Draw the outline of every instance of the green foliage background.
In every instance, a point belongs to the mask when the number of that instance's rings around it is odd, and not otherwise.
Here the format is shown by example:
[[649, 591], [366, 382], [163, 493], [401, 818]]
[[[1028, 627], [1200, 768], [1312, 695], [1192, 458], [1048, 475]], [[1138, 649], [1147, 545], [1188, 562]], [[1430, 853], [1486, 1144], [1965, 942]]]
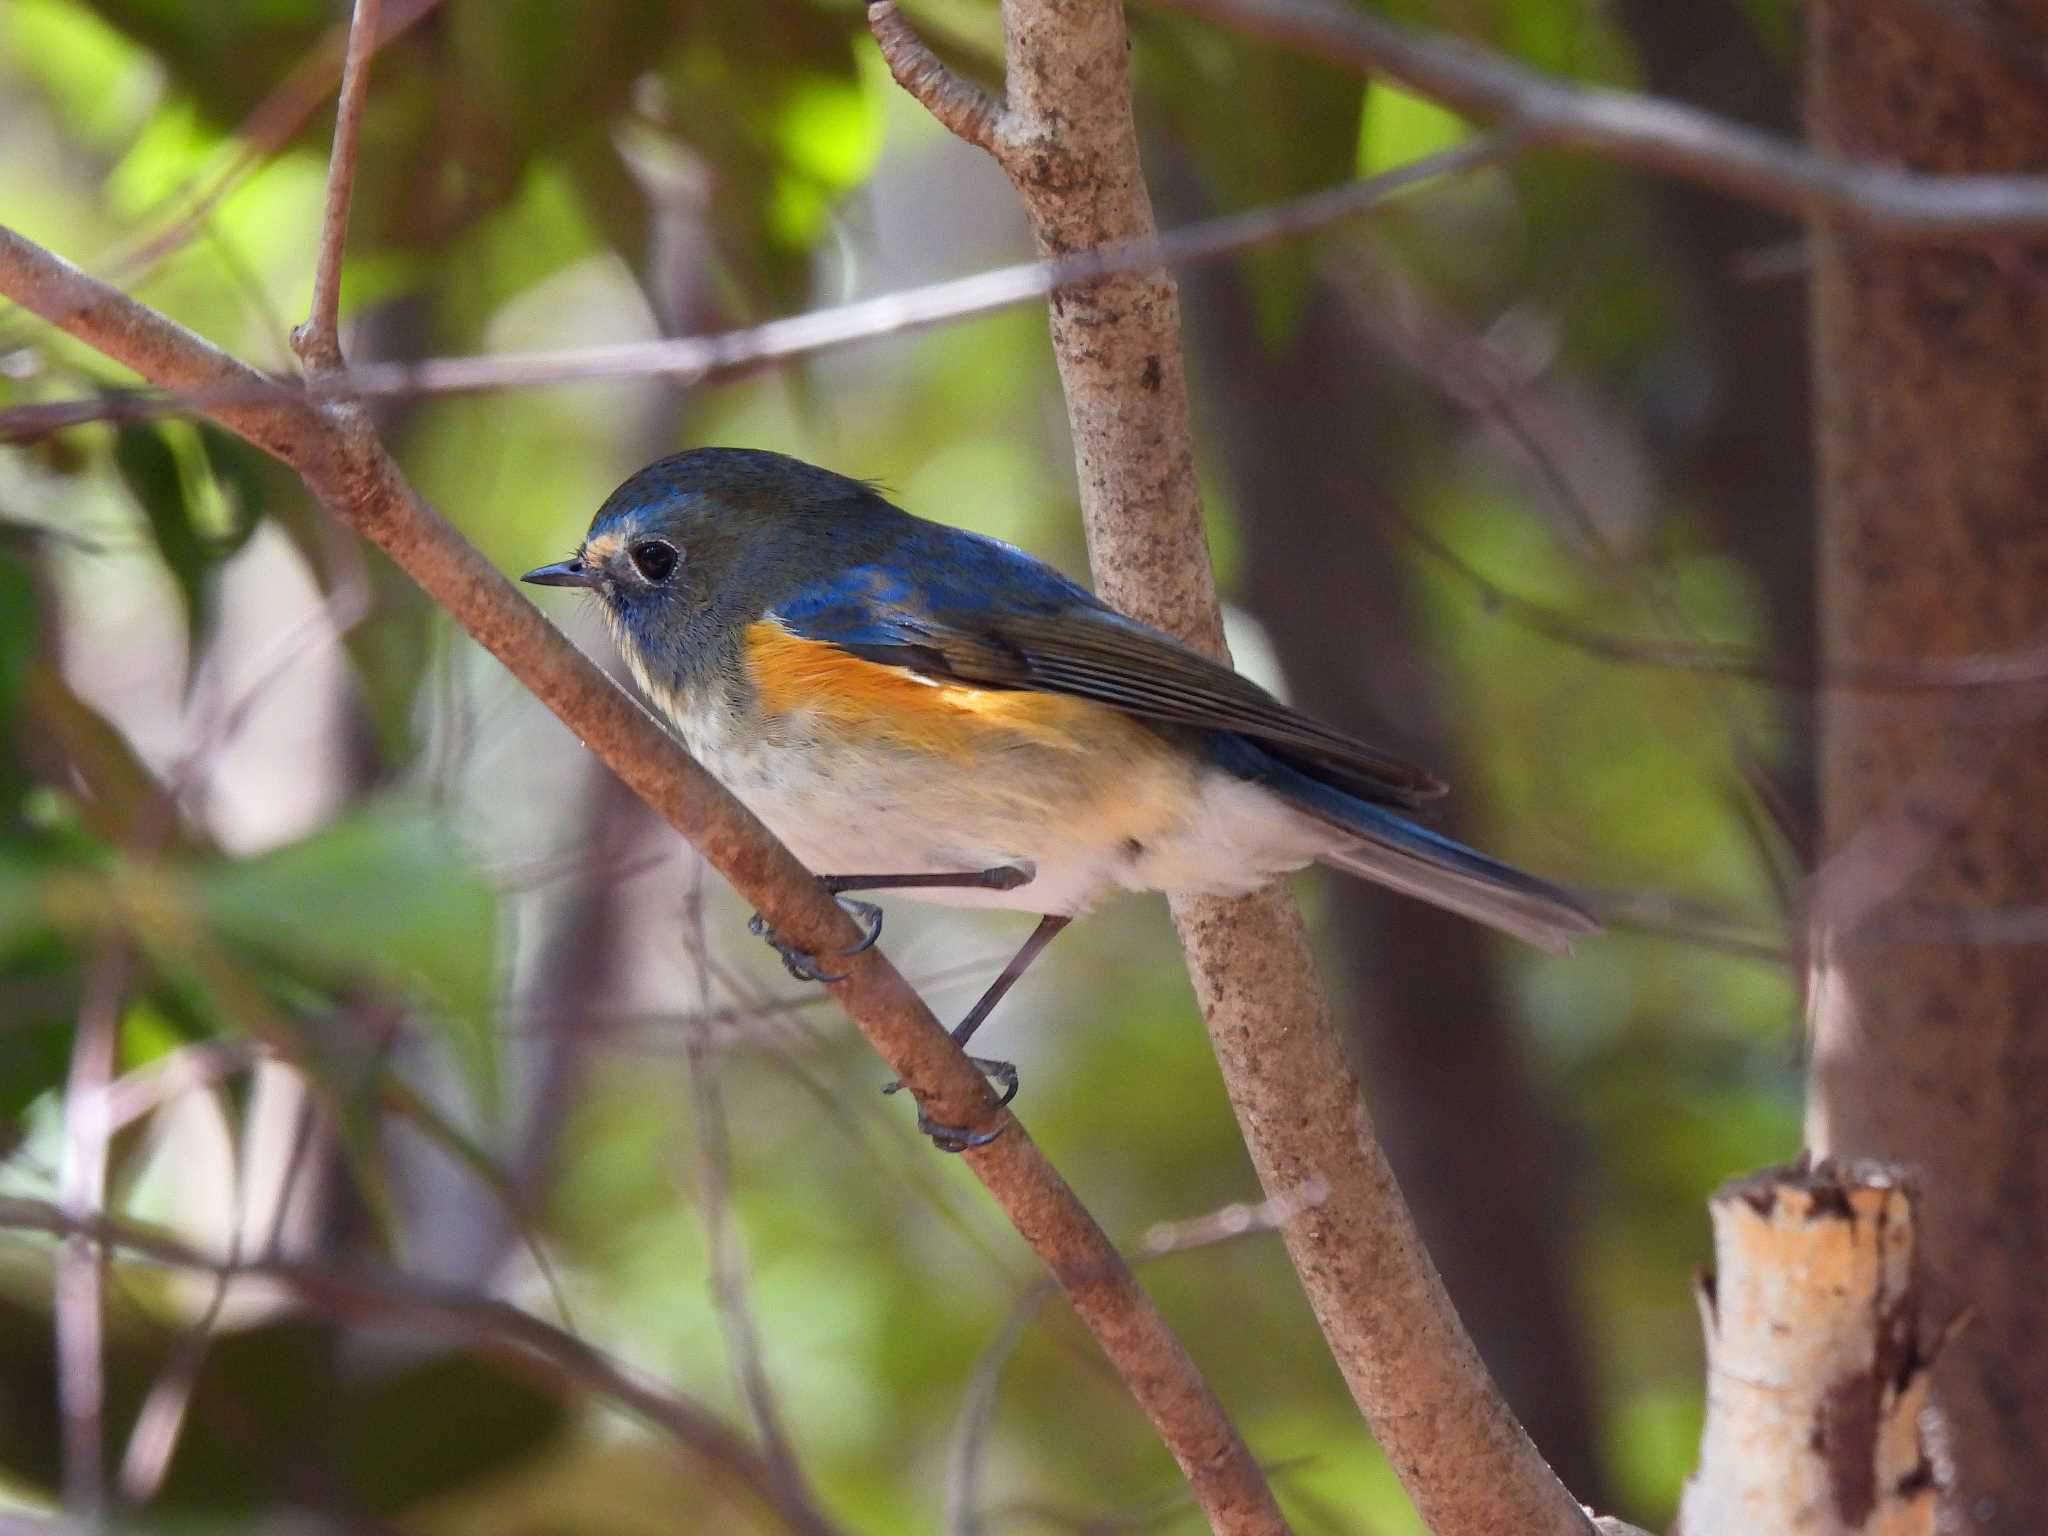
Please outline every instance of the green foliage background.
[[[119, 1068], [138, 1073], [209, 1041], [251, 1047], [267, 1065], [228, 1073], [115, 1140], [115, 1206], [217, 1248], [232, 1230], [317, 1262], [379, 1258], [528, 1305], [746, 1423], [709, 1274], [703, 1117], [685, 1041], [708, 1040], [764, 1360], [806, 1472], [849, 1530], [937, 1529], [968, 1383], [1033, 1278], [1031, 1261], [963, 1172], [918, 1144], [844, 1021], [795, 994], [666, 832], [597, 785], [567, 734], [375, 559], [336, 536], [278, 468], [212, 429], [178, 419], [78, 429], [7, 450], [0, 470], [0, 1193], [49, 1195], [61, 1157], [69, 1037], [93, 968], [132, 955]], [[1029, 243], [997, 173], [925, 120], [877, 65], [857, 5], [826, 0], [445, 0], [377, 60], [345, 296], [361, 355], [412, 356], [579, 344], [741, 323], [1021, 256]], [[1498, 584], [1595, 631], [1770, 643], [1761, 579], [1657, 456], [1715, 381], [1650, 188], [1602, 169], [1548, 159], [1431, 194], [1372, 227], [1245, 258], [1264, 346], [1284, 348], [1361, 238], [1409, 284], [1606, 412], [1649, 467], [1603, 563], [1477, 421], [1387, 363], [1404, 447], [1390, 475], [1405, 514]], [[1667, 1516], [1696, 1441], [1701, 1387], [1690, 1272], [1706, 1255], [1704, 1194], [1798, 1145], [1798, 1003], [1789, 961], [1623, 930], [1562, 961], [1496, 947], [1530, 1091], [1567, 1126], [1575, 1209], [1531, 1214], [1566, 1226], [1611, 1496], [1646, 1526]], [[134, 256], [239, 156], [255, 113], [336, 39], [334, 7], [308, 0], [15, 0], [0, 13], [0, 217], [262, 365], [288, 367], [285, 332], [305, 308], [329, 117], [324, 107], [239, 176], [169, 255]], [[420, 488], [508, 572], [560, 557], [609, 488], [644, 460], [692, 441], [766, 445], [885, 480], [913, 510], [1001, 535], [1084, 572], [1061, 409], [1040, 314], [1020, 311], [860, 346], [795, 369], [684, 394], [638, 381], [399, 404], [385, 426]], [[768, 1527], [709, 1467], [575, 1389], [440, 1342], [252, 1301], [222, 1314], [175, 1470], [150, 1518], [238, 1522], [339, 1486], [354, 1509], [421, 1532], [676, 1530]], [[1769, 873], [1736, 789], [1732, 720], [1769, 770], [1798, 767], [1773, 693], [1606, 662], [1542, 636], [1411, 545], [1415, 662], [1441, 693], [1488, 847], [1591, 887], [1674, 893], [1779, 946]], [[1025, 1065], [1023, 1114], [1114, 1233], [1257, 1197], [1158, 902], [1131, 900], [1082, 923], [998, 1018], [993, 1039]], [[1426, 103], [1141, 12], [1134, 56], [1155, 163], [1181, 167], [1207, 207], [1240, 209], [1415, 157], [1466, 131]], [[1259, 1238], [1156, 1262], [1146, 1276], [1308, 1531], [1414, 1528], [1325, 1356], [1275, 1241]], [[986, 1501], [1074, 1515], [1133, 1509], [1193, 1530], [1164, 1453], [1056, 1306], [1022, 1334], [979, 1455]], [[57, 1483], [47, 1242], [0, 1236], [0, 1499], [45, 1508]], [[1559, 73], [1629, 80], [1629, 40], [1578, 0], [1409, 1], [1407, 19], [1465, 30]], [[109, 1292], [112, 1444], [210, 1287], [123, 1260]], [[965, 1005], [1017, 925], [894, 907], [888, 943], [943, 1013]], [[17, 312], [0, 314], [0, 406], [133, 383]], [[993, 4], [940, 0], [913, 10], [961, 67], [992, 78], [1000, 40]], [[1205, 460], [1213, 534], [1227, 590], [1259, 538]], [[597, 952], [587, 1011], [534, 1012], [553, 974]], [[598, 627], [551, 593], [541, 600], [593, 650]], [[1332, 645], [1374, 613], [1330, 614]]]

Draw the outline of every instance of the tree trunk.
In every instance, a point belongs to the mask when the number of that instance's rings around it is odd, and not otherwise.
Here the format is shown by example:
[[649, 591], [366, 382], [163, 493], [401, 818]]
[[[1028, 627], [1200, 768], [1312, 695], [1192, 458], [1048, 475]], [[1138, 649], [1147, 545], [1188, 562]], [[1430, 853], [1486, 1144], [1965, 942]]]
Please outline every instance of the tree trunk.
[[[1982, 942], [1985, 915], [2048, 900], [2048, 698], [2037, 688], [1984, 694], [1832, 692], [1823, 703], [1823, 868], [1815, 909], [1815, 1050], [1809, 1138], [1818, 1153], [1899, 1158], [1921, 1170], [1928, 1302], [1938, 1323], [1968, 1305], [1973, 1318], [1943, 1354], [1933, 1384], [1947, 1423], [1948, 1522], [1991, 1536], [2038, 1536], [2048, 1525], [2048, 1105], [2048, 941]], [[1956, 657], [2038, 643], [2048, 628], [2048, 252], [2038, 245], [1963, 249], [1896, 246], [1823, 224], [1813, 242], [1823, 643], [1835, 660]], [[1994, 50], [1942, 8], [1885, 0], [1822, 0], [1811, 10], [1809, 120], [1815, 143], [1837, 153], [1940, 172], [2048, 172], [2048, 94], [2005, 61], [2041, 57], [2048, 40], [2048, 0], [2014, 0], [1984, 9], [2008, 43]]]

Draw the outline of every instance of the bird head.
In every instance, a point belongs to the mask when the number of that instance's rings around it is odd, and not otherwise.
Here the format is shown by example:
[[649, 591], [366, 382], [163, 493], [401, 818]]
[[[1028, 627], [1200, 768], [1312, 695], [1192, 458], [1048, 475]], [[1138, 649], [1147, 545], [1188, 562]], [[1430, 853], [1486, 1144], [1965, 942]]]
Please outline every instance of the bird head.
[[749, 449], [698, 448], [656, 461], [621, 483], [599, 510], [572, 558], [526, 572], [521, 580], [535, 585], [582, 588], [596, 595], [626, 658], [644, 677], [686, 666], [711, 644], [761, 615], [782, 593], [846, 557], [878, 519], [893, 511], [869, 485], [779, 454]]

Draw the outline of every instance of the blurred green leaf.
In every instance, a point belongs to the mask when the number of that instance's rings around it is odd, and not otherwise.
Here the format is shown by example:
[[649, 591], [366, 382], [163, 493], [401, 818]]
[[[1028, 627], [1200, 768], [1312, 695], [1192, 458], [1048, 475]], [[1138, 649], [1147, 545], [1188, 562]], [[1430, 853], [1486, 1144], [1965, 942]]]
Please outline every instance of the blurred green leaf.
[[184, 90], [191, 91], [213, 121], [224, 128], [238, 122], [275, 89], [279, 83], [334, 26], [336, 12], [322, 0], [215, 0], [196, 6], [181, 0], [93, 0], [92, 8], [112, 27], [147, 46]]
[[112, 147], [131, 133], [140, 114], [148, 110], [155, 94], [155, 74], [150, 56], [74, 0], [13, 0], [7, 11], [5, 44], [22, 69], [48, 94], [69, 125], [95, 147]]
[[724, 276], [754, 310], [790, 306], [809, 285], [809, 244], [820, 234], [832, 201], [869, 165], [879, 146], [880, 113], [856, 65], [855, 45], [867, 43], [856, 12], [785, 0], [768, 0], [746, 10], [707, 6], [662, 72], [668, 115], [680, 144], [714, 170], [717, 191], [709, 210]]
[[1451, 148], [1469, 138], [1472, 129], [1462, 118], [1435, 103], [1381, 81], [1366, 92], [1358, 149], [1358, 171], [1361, 176], [1372, 176]]
[[450, 1045], [486, 1103], [496, 1094], [495, 1042], [490, 1023], [495, 978], [494, 896], [441, 826], [417, 812], [386, 804], [333, 825], [294, 845], [252, 860], [210, 865], [197, 876], [198, 899], [209, 924], [236, 942], [317, 979], [344, 986], [374, 980], [422, 994], [453, 1027]]
[[114, 461], [127, 487], [146, 516], [156, 546], [178, 588], [185, 613], [188, 647], [186, 675], [188, 688], [197, 671], [214, 619], [213, 567], [216, 558], [201, 531], [182, 468], [166, 430], [153, 425], [128, 425], [118, 430]]

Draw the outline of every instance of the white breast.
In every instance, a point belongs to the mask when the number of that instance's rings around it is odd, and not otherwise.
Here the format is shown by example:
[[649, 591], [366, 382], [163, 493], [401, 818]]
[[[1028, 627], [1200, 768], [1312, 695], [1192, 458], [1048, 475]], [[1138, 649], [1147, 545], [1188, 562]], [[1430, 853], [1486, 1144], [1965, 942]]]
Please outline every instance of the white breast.
[[1170, 889], [1220, 895], [1246, 894], [1280, 873], [1302, 867], [1337, 841], [1328, 830], [1296, 813], [1263, 789], [1219, 771], [1190, 765], [1164, 746], [1122, 762], [1058, 762], [1021, 774], [1016, 763], [964, 764], [928, 754], [849, 745], [841, 735], [822, 736], [797, 712], [738, 732], [732, 711], [706, 694], [663, 696], [641, 682], [664, 709], [688, 749], [817, 874], [965, 873], [1006, 865], [1033, 870], [1033, 880], [1010, 891], [931, 889], [894, 893], [918, 901], [1046, 913], [1079, 914], [1116, 889]]

